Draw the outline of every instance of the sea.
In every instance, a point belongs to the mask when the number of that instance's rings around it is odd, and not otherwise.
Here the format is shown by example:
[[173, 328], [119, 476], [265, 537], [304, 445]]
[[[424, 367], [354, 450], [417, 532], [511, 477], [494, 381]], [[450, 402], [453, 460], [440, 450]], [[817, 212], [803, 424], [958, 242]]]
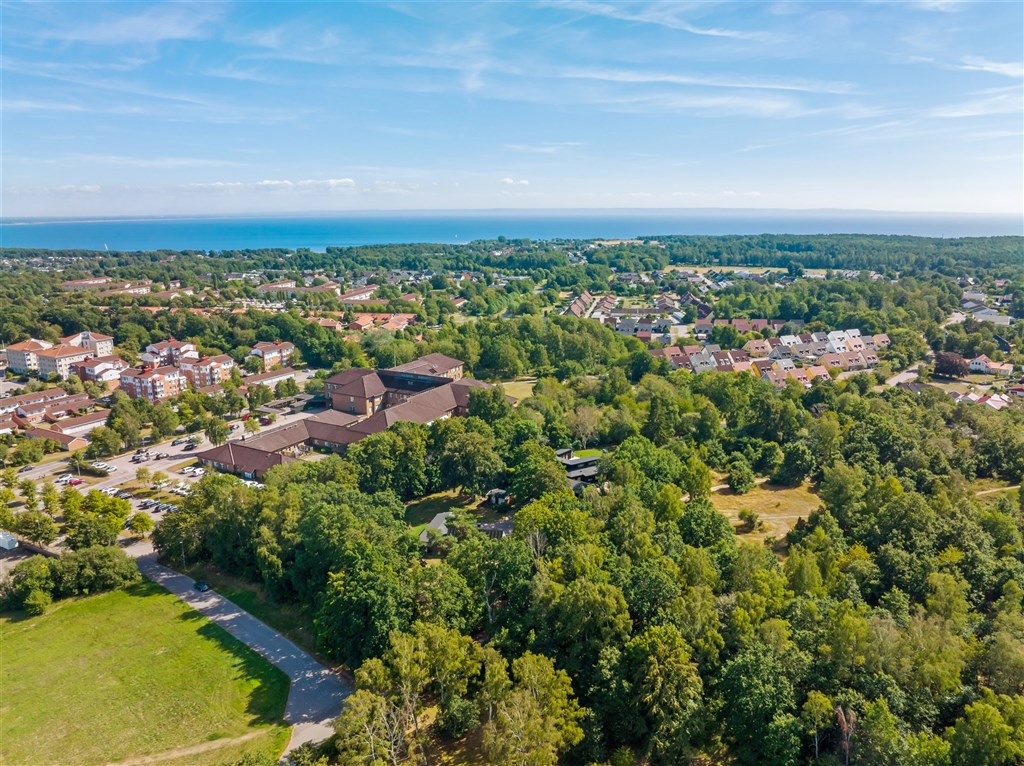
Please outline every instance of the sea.
[[915, 213], [838, 210], [775, 210], [691, 209], [687, 210], [418, 211], [179, 217], [0, 219], [0, 247], [13, 248], [102, 250], [119, 251], [189, 250], [213, 251], [272, 248], [323, 250], [327, 247], [406, 243], [462, 243], [483, 239], [623, 239], [672, 235], [787, 234], [829, 234], [842, 233], [908, 235], [949, 238], [1024, 234], [1024, 218], [1017, 216]]

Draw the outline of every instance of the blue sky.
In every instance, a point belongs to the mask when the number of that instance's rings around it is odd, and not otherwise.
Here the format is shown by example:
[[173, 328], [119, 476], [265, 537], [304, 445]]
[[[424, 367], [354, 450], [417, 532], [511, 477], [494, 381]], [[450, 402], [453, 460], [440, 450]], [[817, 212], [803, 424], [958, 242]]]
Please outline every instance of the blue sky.
[[1024, 3], [926, 2], [631, 3], [591, 2], [452, 3], [2, 3], [2, 201], [4, 216], [124, 215], [389, 209], [678, 207], [823, 208], [1020, 213], [1023, 205]]

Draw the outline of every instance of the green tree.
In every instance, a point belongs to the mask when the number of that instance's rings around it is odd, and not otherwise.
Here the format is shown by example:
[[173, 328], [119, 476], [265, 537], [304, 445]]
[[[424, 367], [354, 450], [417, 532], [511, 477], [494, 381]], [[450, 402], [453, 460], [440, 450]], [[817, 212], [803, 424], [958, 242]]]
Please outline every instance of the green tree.
[[227, 425], [222, 419], [215, 417], [211, 417], [207, 422], [204, 428], [204, 433], [209, 441], [216, 446], [226, 442], [230, 433]]
[[583, 731], [579, 724], [583, 717], [583, 711], [574, 698], [570, 678], [564, 671], [556, 669], [548, 657], [527, 652], [512, 663], [512, 686], [494, 706], [494, 715], [484, 726], [484, 749], [491, 762], [519, 766], [556, 766], [560, 753], [583, 740]]
[[25, 538], [34, 543], [42, 545], [49, 545], [57, 539], [59, 528], [50, 516], [39, 511], [32, 510], [19, 513], [15, 516], [16, 531]]
[[815, 760], [820, 756], [820, 735], [831, 723], [833, 719], [834, 703], [830, 697], [816, 690], [811, 690], [808, 694], [807, 698], [801, 709], [801, 716], [805, 729], [813, 738]]
[[38, 506], [39, 499], [38, 494], [38, 487], [35, 480], [26, 478], [20, 481], [18, 485], [26, 511], [36, 511]]
[[153, 519], [146, 513], [139, 511], [131, 515], [127, 522], [129, 530], [135, 534], [143, 537], [151, 531], [155, 525]]
[[1024, 741], [1014, 735], [1014, 729], [1006, 721], [998, 709], [986, 701], [979, 701], [965, 707], [964, 714], [945, 734], [950, 746], [950, 759], [953, 764], [969, 764], [973, 766], [1011, 766], [1024, 758]]
[[729, 464], [728, 483], [733, 492], [740, 495], [747, 493], [756, 487], [755, 477], [752, 469], [748, 462], [742, 457], [736, 457]]
[[662, 763], [678, 763], [682, 761], [691, 741], [700, 728], [701, 721], [703, 685], [695, 663], [691, 662], [690, 649], [674, 626], [652, 626], [626, 644], [625, 652], [628, 675], [635, 697], [634, 702], [645, 722], [649, 736], [648, 747], [654, 761]]
[[153, 408], [152, 419], [152, 423], [153, 435], [158, 439], [162, 439], [167, 437], [174, 433], [180, 424], [178, 415], [168, 402], [162, 402]]

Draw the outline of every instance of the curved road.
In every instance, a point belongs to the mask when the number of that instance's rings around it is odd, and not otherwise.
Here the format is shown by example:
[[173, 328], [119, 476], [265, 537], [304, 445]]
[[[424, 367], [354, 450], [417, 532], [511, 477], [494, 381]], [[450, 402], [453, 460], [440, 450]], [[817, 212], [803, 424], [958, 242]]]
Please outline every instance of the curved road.
[[147, 542], [128, 548], [129, 554], [137, 558], [139, 569], [142, 574], [172, 593], [262, 656], [285, 673], [291, 680], [284, 719], [293, 725], [291, 738], [284, 754], [305, 743], [323, 741], [333, 734], [331, 722], [341, 714], [344, 701], [352, 692], [351, 684], [282, 635], [212, 590], [202, 593], [195, 590], [193, 579], [157, 563], [155, 553]]

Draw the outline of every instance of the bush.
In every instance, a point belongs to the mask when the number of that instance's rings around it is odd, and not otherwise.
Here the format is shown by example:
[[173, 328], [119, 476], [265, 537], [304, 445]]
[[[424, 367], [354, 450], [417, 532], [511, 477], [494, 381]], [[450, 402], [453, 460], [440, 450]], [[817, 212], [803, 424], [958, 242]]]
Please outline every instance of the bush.
[[136, 562], [118, 547], [97, 546], [65, 553], [57, 560], [50, 562], [55, 584], [53, 590], [58, 597], [65, 597], [98, 593], [113, 590], [135, 582], [140, 578]]
[[442, 735], [450, 739], [459, 739], [468, 731], [477, 727], [480, 722], [478, 709], [475, 703], [460, 697], [452, 697], [442, 710], [437, 720], [437, 726]]
[[24, 600], [23, 605], [24, 610], [31, 616], [43, 615], [52, 602], [52, 597], [47, 591], [40, 589], [33, 589], [27, 595]]
[[759, 523], [759, 516], [755, 511], [748, 509], [741, 509], [738, 515], [741, 522], [743, 522], [745, 531], [752, 531], [758, 527]]

